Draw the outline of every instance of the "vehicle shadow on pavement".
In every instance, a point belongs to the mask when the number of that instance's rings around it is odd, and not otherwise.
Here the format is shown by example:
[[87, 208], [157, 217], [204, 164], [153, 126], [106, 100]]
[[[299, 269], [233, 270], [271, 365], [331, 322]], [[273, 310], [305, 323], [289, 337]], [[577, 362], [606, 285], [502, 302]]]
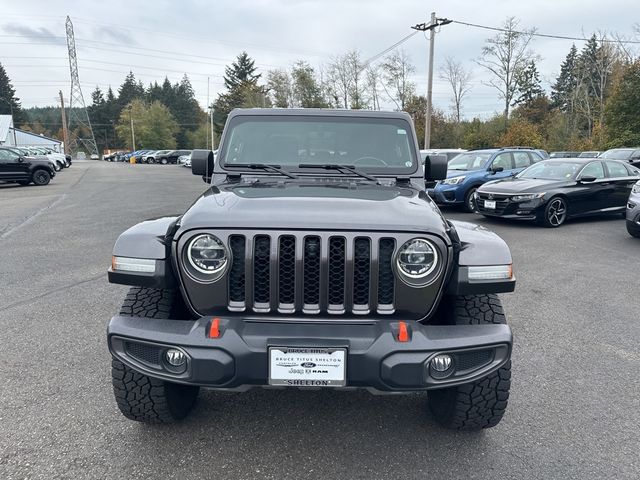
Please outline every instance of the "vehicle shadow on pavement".
[[[436, 424], [428, 412], [426, 394], [392, 395], [377, 396], [364, 391], [347, 392], [255, 389], [244, 393], [221, 393], [202, 390], [196, 408], [185, 421], [171, 426], [141, 426], [131, 446], [140, 455], [168, 459], [175, 454], [176, 445], [189, 445], [189, 451], [205, 451], [212, 458], [220, 458], [233, 470], [248, 473], [254, 466], [263, 472], [287, 467], [290, 474], [299, 469], [315, 468], [316, 475], [339, 475], [342, 471], [358, 472], [362, 478], [387, 478], [394, 473], [381, 474], [397, 464], [424, 472], [451, 472], [451, 466], [446, 460], [453, 450], [465, 450], [464, 444], [469, 446], [468, 456], [483, 455], [490, 452], [493, 442], [482, 439], [484, 432], [463, 433], [446, 430]], [[150, 441], [155, 434], [158, 442]], [[286, 478], [301, 478], [293, 475]]]

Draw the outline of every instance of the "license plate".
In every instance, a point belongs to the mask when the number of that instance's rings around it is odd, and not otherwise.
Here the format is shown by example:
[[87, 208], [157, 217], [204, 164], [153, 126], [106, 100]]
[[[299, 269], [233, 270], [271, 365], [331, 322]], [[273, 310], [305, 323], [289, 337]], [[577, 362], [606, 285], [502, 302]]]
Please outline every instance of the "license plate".
[[485, 200], [484, 203], [484, 207], [488, 209], [495, 209], [496, 207], [496, 201], [494, 200]]
[[269, 347], [269, 385], [288, 386], [333, 387], [346, 385], [346, 348], [284, 347]]

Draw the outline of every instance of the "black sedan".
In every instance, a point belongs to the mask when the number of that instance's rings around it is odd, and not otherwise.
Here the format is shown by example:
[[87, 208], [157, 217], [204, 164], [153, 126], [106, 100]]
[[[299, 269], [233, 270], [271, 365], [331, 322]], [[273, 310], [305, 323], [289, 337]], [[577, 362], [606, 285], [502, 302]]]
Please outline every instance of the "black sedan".
[[476, 193], [476, 206], [479, 213], [486, 216], [533, 220], [547, 227], [557, 227], [563, 224], [567, 218], [606, 213], [620, 214], [625, 211], [627, 200], [633, 186], [640, 178], [640, 170], [630, 164], [617, 160], [577, 158], [575, 159], [556, 159], [541, 161], [529, 167], [516, 176], [489, 182], [479, 187]]

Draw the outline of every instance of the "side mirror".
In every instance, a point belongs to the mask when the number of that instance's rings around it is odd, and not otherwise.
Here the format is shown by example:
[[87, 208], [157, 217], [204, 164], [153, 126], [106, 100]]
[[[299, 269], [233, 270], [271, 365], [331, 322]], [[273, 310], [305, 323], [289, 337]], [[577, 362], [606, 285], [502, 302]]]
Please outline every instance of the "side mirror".
[[201, 150], [193, 150], [191, 160], [191, 164], [192, 174], [201, 176], [206, 183], [209, 182], [213, 173], [214, 165], [214, 156], [213, 151], [200, 149]]
[[427, 155], [424, 163], [425, 171], [425, 181], [431, 181], [444, 180], [447, 176], [448, 161], [446, 155]]
[[505, 169], [502, 167], [492, 167], [488, 170], [490, 170], [491, 174], [495, 174], [503, 171]]
[[18, 156], [18, 162], [20, 163], [24, 162], [25, 158], [24, 160], [24, 157], [20, 156], [19, 158]]
[[594, 176], [589, 175], [585, 175], [580, 178], [577, 180], [581, 183], [590, 183], [595, 181], [598, 179]]

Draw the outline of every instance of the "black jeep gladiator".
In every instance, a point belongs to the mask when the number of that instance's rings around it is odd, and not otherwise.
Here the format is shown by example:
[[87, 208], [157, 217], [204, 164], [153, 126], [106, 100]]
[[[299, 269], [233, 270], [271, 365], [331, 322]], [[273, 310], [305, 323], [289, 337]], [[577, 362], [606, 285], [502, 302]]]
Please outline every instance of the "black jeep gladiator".
[[115, 243], [109, 282], [132, 286], [119, 313], [108, 325], [108, 344], [112, 357], [112, 377], [116, 401], [124, 416], [141, 422], [168, 422], [184, 418], [192, 408], [201, 387], [239, 392], [252, 387], [364, 388], [376, 393], [427, 392], [429, 408], [438, 422], [453, 429], [472, 430], [496, 426], [506, 410], [510, 384], [512, 338], [498, 294], [515, 290], [511, 253], [502, 238], [474, 224], [447, 220], [425, 192], [425, 182], [444, 179], [447, 170], [446, 157], [434, 156], [422, 164], [411, 118], [404, 112], [251, 109], [233, 111], [228, 118], [215, 161], [212, 151], [196, 150], [192, 156], [192, 172], [211, 184], [183, 215], [142, 222], [123, 233]]

